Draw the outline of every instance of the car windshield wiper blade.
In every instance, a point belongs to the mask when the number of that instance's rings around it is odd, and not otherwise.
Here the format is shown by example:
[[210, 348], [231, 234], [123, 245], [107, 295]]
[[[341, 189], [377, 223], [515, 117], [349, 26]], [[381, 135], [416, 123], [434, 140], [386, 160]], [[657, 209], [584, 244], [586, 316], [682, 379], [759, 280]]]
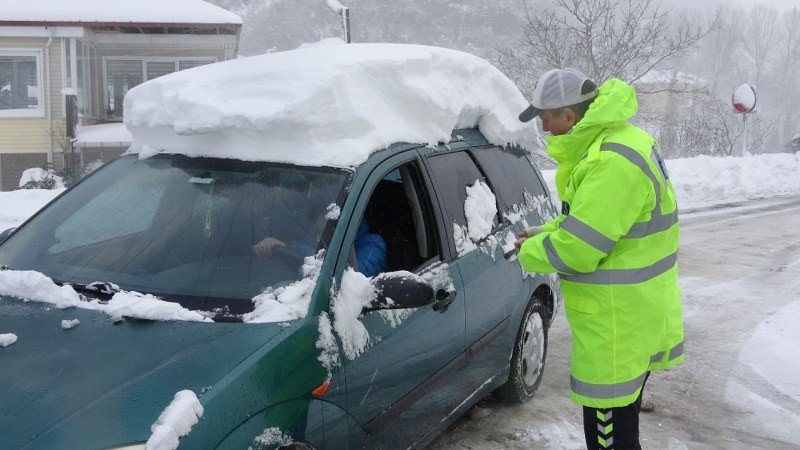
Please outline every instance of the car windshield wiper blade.
[[107, 301], [111, 299], [115, 293], [119, 292], [120, 288], [114, 283], [97, 281], [87, 284], [63, 282], [57, 282], [57, 284], [71, 286], [76, 292], [100, 299], [100, 300]]

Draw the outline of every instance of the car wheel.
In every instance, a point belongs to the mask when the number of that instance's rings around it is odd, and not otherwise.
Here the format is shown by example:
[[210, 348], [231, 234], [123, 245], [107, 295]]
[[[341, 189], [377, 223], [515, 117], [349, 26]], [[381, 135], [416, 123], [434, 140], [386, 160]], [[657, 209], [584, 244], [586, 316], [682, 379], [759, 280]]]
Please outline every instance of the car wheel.
[[510, 403], [522, 403], [533, 397], [541, 381], [547, 352], [547, 335], [548, 329], [545, 308], [542, 302], [535, 297], [529, 304], [524, 314], [517, 336], [512, 355], [509, 379], [505, 384], [496, 390], [495, 394], [503, 400]]

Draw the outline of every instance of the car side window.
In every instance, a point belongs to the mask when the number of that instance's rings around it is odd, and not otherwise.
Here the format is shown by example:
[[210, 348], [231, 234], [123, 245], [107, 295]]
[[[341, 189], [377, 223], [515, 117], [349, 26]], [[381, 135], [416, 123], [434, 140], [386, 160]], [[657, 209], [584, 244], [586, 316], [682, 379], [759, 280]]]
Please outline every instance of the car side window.
[[518, 147], [505, 148], [495, 147], [472, 150], [473, 155], [485, 172], [495, 190], [501, 208], [504, 214], [514, 212], [514, 205], [521, 206], [525, 204], [527, 200], [525, 196], [526, 192], [534, 197], [547, 195], [530, 161], [524, 154], [522, 149]]
[[[432, 176], [436, 179], [436, 183], [442, 196], [442, 200], [454, 223], [461, 227], [467, 227], [467, 220], [464, 207], [467, 196], [467, 187], [475, 185], [476, 181], [489, 184], [470, 156], [464, 151], [429, 156], [428, 160], [432, 171]], [[493, 228], [499, 224], [496, 215], [493, 221]]]
[[351, 252], [354, 257], [358, 271], [369, 277], [382, 272], [403, 270], [413, 272], [435, 259], [440, 259], [440, 242], [431, 203], [418, 166], [414, 161], [395, 168], [384, 175], [372, 192], [363, 216], [359, 223], [359, 228]]

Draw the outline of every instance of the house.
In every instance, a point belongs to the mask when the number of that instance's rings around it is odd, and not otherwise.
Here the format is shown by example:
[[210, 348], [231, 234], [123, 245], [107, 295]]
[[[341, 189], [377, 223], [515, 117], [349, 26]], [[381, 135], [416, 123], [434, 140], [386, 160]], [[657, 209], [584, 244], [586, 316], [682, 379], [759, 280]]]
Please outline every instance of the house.
[[[123, 99], [128, 90], [147, 80], [176, 71], [233, 58], [237, 55], [242, 22], [237, 15], [201, 0], [82, 0], [76, 3], [59, 0], [36, 0], [20, 1], [2, 0], [3, 6], [0, 10], [0, 186], [4, 191], [15, 188], [24, 169], [49, 165], [58, 170], [65, 165], [65, 153], [70, 141], [66, 135], [65, 94], [76, 94], [80, 127], [121, 122], [123, 111]], [[81, 142], [74, 151], [75, 158], [87, 164], [98, 155], [105, 160], [120, 154], [127, 146], [125, 142]], [[83, 155], [84, 149], [92, 150], [91, 155]]]

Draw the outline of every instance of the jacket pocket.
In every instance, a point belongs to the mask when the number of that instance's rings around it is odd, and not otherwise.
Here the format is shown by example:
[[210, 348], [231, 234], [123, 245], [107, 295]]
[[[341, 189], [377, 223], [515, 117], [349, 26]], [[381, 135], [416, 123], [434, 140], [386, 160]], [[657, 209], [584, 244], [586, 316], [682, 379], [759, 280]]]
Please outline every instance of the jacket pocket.
[[572, 298], [564, 297], [564, 303], [565, 309], [574, 311], [586, 314], [595, 314], [598, 310], [598, 306], [597, 301], [593, 299], [582, 298], [578, 297], [576, 298]]

